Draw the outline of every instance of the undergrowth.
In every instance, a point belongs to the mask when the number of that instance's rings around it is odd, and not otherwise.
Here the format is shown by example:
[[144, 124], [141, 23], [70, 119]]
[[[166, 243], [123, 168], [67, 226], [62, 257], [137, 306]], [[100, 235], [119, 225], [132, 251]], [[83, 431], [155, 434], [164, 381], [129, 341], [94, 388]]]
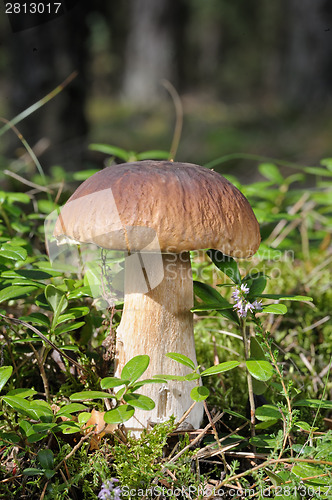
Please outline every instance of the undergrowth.
[[[184, 433], [172, 421], [156, 426], [136, 440], [126, 434], [122, 403], [112, 392], [114, 382], [107, 381], [113, 374], [112, 337], [121, 318], [121, 303], [113, 309], [102, 309], [84, 275], [76, 276], [49, 262], [44, 240], [44, 219], [66, 200], [78, 182], [92, 174], [94, 170], [71, 174], [58, 167], [43, 179], [38, 173], [27, 183], [16, 179], [9, 190], [0, 192], [0, 300], [1, 306], [0, 431], [0, 498], [96, 499], [103, 486], [112, 499], [115, 495], [108, 481], [117, 480], [124, 498], [212, 498], [218, 494], [223, 498], [274, 497], [279, 499], [332, 498], [331, 369], [332, 342], [330, 273], [331, 265], [331, 193], [332, 159], [326, 159], [318, 167], [289, 167], [289, 176], [281, 175], [276, 162], [257, 164], [262, 180], [242, 187], [235, 178], [230, 178], [248, 198], [261, 225], [262, 245], [257, 255], [249, 262], [239, 262], [241, 281], [235, 284], [205, 253], [192, 253], [194, 280], [206, 285], [204, 297], [196, 284], [195, 333], [199, 366], [192, 370], [202, 374], [207, 392], [195, 396], [196, 400], [204, 401], [206, 413], [201, 430]], [[280, 298], [265, 299], [270, 315], [256, 310], [245, 325], [236, 323], [211, 306], [208, 294], [220, 294], [221, 300], [232, 302], [232, 292], [254, 268], [256, 276], [247, 287], [264, 286], [258, 295], [276, 295]], [[248, 374], [254, 379], [256, 419], [251, 419], [248, 398]], [[244, 359], [243, 335], [251, 339], [251, 358]], [[283, 307], [282, 294], [303, 298]], [[126, 385], [126, 394], [132, 401], [137, 388]], [[105, 153], [121, 156], [121, 151], [105, 145]], [[264, 375], [257, 373], [258, 361], [263, 362]], [[78, 395], [95, 395], [87, 400]]]

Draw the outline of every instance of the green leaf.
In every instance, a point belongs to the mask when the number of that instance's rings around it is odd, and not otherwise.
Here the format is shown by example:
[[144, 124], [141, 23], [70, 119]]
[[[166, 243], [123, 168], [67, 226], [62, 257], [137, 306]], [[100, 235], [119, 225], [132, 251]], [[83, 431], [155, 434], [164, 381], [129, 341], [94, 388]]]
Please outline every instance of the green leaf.
[[123, 368], [121, 375], [121, 379], [126, 380], [130, 380], [131, 383], [135, 382], [146, 370], [149, 364], [150, 360], [149, 355], [138, 355], [133, 358], [127, 362]]
[[28, 401], [21, 397], [17, 396], [4, 396], [3, 399], [8, 405], [18, 412], [35, 420], [49, 421], [53, 419], [53, 413], [49, 405], [44, 401], [36, 400], [38, 401]]
[[302, 400], [296, 401], [292, 405], [297, 407], [301, 406], [318, 409], [318, 408], [325, 409], [332, 409], [332, 401], [315, 399], [306, 399]]
[[44, 314], [36, 312], [37, 313], [32, 313], [28, 316], [21, 316], [19, 319], [28, 323], [37, 324], [35, 325], [41, 326], [45, 326], [49, 329], [50, 323], [49, 318]]
[[224, 411], [224, 413], [225, 413], [236, 417], [240, 419], [244, 420], [248, 422], [250, 422], [250, 420], [243, 415], [240, 414], [231, 410], [226, 409], [222, 411]]
[[65, 310], [68, 305], [68, 302], [63, 291], [53, 285], [50, 284], [46, 286], [44, 293], [48, 303], [49, 303], [54, 313], [58, 315], [64, 310]]
[[90, 311], [88, 307], [84, 306], [80, 306], [80, 307], [71, 308], [64, 314], [59, 315], [57, 321], [57, 325], [66, 321], [79, 318], [83, 316], [86, 316]]
[[332, 158], [325, 158], [320, 161], [320, 163], [321, 165], [327, 167], [328, 170], [332, 171]]
[[54, 465], [54, 457], [53, 452], [49, 449], [43, 449], [38, 452], [37, 457], [41, 466], [45, 469], [53, 469]]
[[164, 384], [168, 382], [167, 381], [165, 378], [158, 378], [158, 376], [154, 377], [156, 378], [150, 379], [144, 379], [134, 383], [134, 384], [131, 385], [131, 390], [134, 391], [147, 384], [156, 383]]
[[1, 432], [0, 430], [0, 438], [4, 440], [8, 441], [13, 444], [17, 444], [20, 442], [20, 438], [18, 434], [17, 436], [17, 433], [11, 432]]
[[123, 149], [115, 146], [103, 144], [91, 144], [89, 147], [90, 150], [104, 153], [110, 156], [114, 156], [119, 158], [125, 161], [126, 162], [128, 162], [131, 155], [130, 153]]
[[204, 400], [209, 396], [210, 392], [208, 388], [203, 386], [197, 386], [193, 388], [190, 393], [190, 396], [194, 401], [199, 402]]
[[9, 379], [12, 373], [13, 369], [13, 367], [11, 366], [4, 366], [0, 367], [0, 392], [4, 386]]
[[113, 398], [115, 397], [111, 394], [106, 392], [96, 391], [81, 391], [83, 392], [78, 392], [71, 395], [69, 398], [72, 401], [89, 400], [98, 399], [109, 398]]
[[22, 278], [17, 278], [9, 280], [4, 280], [3, 283], [4, 285], [23, 286], [32, 286], [40, 288], [44, 288], [44, 284], [32, 280], [28, 280], [25, 278], [20, 277]]
[[241, 285], [241, 276], [236, 261], [231, 257], [225, 255], [220, 251], [211, 249], [207, 251], [207, 254], [215, 265], [225, 274], [236, 284]]
[[147, 411], [154, 409], [155, 405], [154, 401], [150, 398], [144, 395], [134, 393], [124, 394], [123, 398], [127, 403], [134, 407]]
[[294, 426], [306, 431], [309, 432], [312, 430], [314, 430], [310, 424], [306, 422], [299, 421], [295, 423]]
[[37, 205], [40, 212], [44, 214], [49, 214], [54, 211], [57, 207], [56, 203], [50, 200], [46, 199], [41, 199], [37, 201]]
[[[268, 475], [271, 481], [274, 486], [282, 485], [283, 484], [283, 480], [278, 475], [271, 471], [267, 468], [264, 468], [264, 472]], [[289, 500], [289, 497], [286, 497], [285, 500]]]
[[282, 315], [286, 313], [287, 312], [287, 308], [285, 305], [281, 304], [270, 304], [272, 305], [263, 306], [263, 313], [276, 314], [280, 314]]
[[128, 385], [130, 381], [117, 378], [118, 377], [108, 377], [101, 379], [100, 384], [100, 385], [102, 389], [107, 389], [117, 387], [124, 385]]
[[19, 426], [22, 431], [28, 436], [29, 434], [33, 433], [33, 431], [32, 424], [26, 420], [20, 420], [19, 422]]
[[34, 389], [30, 389], [18, 388], [10, 391], [5, 395], [8, 396], [18, 396], [21, 398], [26, 398], [34, 395], [38, 393]]
[[[127, 389], [127, 387], [125, 386], [121, 388], [115, 393], [117, 394], [114, 394], [114, 397], [117, 401], [121, 401], [122, 396], [126, 393]], [[131, 390], [134, 391], [133, 387], [132, 386]]]
[[23, 470], [23, 474], [28, 476], [43, 475], [44, 473], [45, 472], [41, 470], [36, 468], [27, 468]]
[[255, 378], [261, 381], [265, 381], [269, 380], [272, 376], [274, 372], [272, 365], [268, 361], [259, 359], [249, 359], [246, 363], [247, 368], [250, 374]]
[[78, 411], [83, 411], [87, 409], [88, 408], [84, 405], [79, 403], [71, 403], [62, 407], [56, 414], [57, 417], [64, 415], [66, 415], [66, 416]]
[[300, 301], [312, 301], [313, 299], [312, 297], [306, 296], [297, 295], [293, 295], [281, 294], [283, 295], [275, 294], [260, 294], [259, 297], [268, 299], [281, 300]]
[[21, 286], [15, 285], [13, 286], [9, 286], [5, 288], [0, 291], [0, 303], [6, 301], [10, 300], [24, 297], [29, 295], [38, 288], [36, 287], [38, 286]]
[[[211, 308], [232, 308], [233, 306], [225, 299], [221, 295], [218, 291], [209, 285], [205, 283], [194, 281], [194, 292], [200, 299], [204, 301], [203, 307], [207, 305]], [[197, 309], [197, 307], [194, 308]]]
[[237, 313], [232, 309], [226, 310], [217, 309], [218, 314], [222, 315], [223, 316], [232, 321], [238, 325], [240, 324], [240, 322]]
[[72, 174], [73, 179], [79, 181], [83, 181], [90, 177], [99, 171], [99, 169], [88, 169], [86, 170], [75, 172]]
[[60, 327], [58, 327], [54, 330], [54, 334], [57, 335], [70, 332], [80, 328], [85, 325], [85, 322], [83, 321], [75, 323], [77, 322], [71, 324], [67, 324]]
[[272, 405], [265, 405], [258, 407], [255, 412], [255, 416], [258, 420], [265, 421], [274, 421], [278, 420], [283, 417], [282, 416], [280, 410], [276, 407]]
[[75, 299], [88, 296], [91, 296], [91, 290], [89, 286], [83, 286], [81, 287], [76, 289], [72, 291], [68, 294], [68, 299]]
[[208, 376], [218, 374], [223, 372], [228, 371], [240, 365], [240, 362], [236, 361], [227, 361], [211, 367], [203, 371], [200, 375], [203, 376]]
[[190, 381], [194, 380], [198, 380], [200, 378], [200, 374], [199, 374], [195, 372], [193, 373], [189, 373], [189, 374], [184, 376], [185, 380]]
[[91, 413], [87, 412], [81, 412], [78, 416], [78, 421], [81, 425], [86, 423], [91, 417]]
[[45, 471], [44, 469], [44, 474], [47, 479], [51, 479], [55, 474], [56, 472], [55, 470], [51, 470], [47, 469]]
[[166, 354], [167, 357], [180, 363], [194, 370], [196, 368], [194, 363], [191, 359], [186, 356], [182, 354], [171, 352]]
[[150, 159], [155, 160], [168, 160], [170, 155], [171, 154], [167, 151], [159, 150], [149, 150], [151, 151], [147, 151], [140, 153], [139, 152], [136, 156], [138, 161], [142, 160], [146, 160]]
[[264, 351], [262, 347], [258, 341], [257, 338], [253, 337], [251, 337], [250, 340], [250, 354], [251, 358], [258, 359], [265, 359], [265, 355]]
[[32, 419], [38, 420], [38, 419], [42, 421], [43, 422], [51, 422], [53, 419], [53, 412], [50, 406], [46, 401], [40, 400], [34, 400], [30, 402], [30, 406], [29, 411], [31, 415], [33, 415]]
[[292, 473], [301, 478], [301, 479], [310, 478], [324, 474], [324, 469], [315, 465], [304, 463], [299, 463], [301, 464], [297, 464], [292, 467]]
[[197, 302], [191, 310], [192, 312], [209, 311], [209, 310], [218, 311], [218, 313], [239, 325], [239, 319], [237, 315], [233, 309], [233, 305], [221, 296], [219, 292], [209, 285], [194, 280], [194, 292], [202, 301], [203, 299], [203, 304]]
[[[186, 380], [186, 376], [173, 375], [165, 374], [157, 374], [159, 375], [154, 375], [153, 377], [159, 380], [162, 379], [165, 381], [172, 380], [180, 381], [184, 381]], [[136, 387], [136, 384], [135, 385]]]
[[304, 172], [314, 175], [318, 175], [323, 176], [330, 177], [332, 176], [332, 172], [330, 170], [322, 168], [316, 167], [306, 167], [302, 170], [304, 170]]
[[[250, 300], [254, 298], [259, 297], [260, 295], [264, 290], [266, 286], [267, 281], [265, 277], [264, 276], [260, 276], [252, 280], [248, 280], [249, 289], [248, 298]], [[251, 285], [250, 281], [252, 281]]]
[[1, 273], [1, 277], [15, 279], [13, 278], [22, 277], [31, 280], [43, 280], [51, 278], [52, 276], [51, 274], [43, 271], [32, 269], [28, 269], [30, 270], [22, 269], [16, 270], [10, 269], [12, 270], [5, 271]]
[[279, 185], [283, 184], [284, 180], [284, 179], [276, 165], [271, 163], [261, 163], [258, 168], [261, 174], [268, 179]]
[[45, 432], [36, 433], [33, 432], [27, 436], [27, 439], [28, 443], [35, 443], [42, 440], [46, 438], [48, 434], [49, 433]]
[[255, 425], [256, 430], [257, 429], [261, 429], [262, 430], [267, 429], [275, 425], [278, 421], [279, 420], [271, 420], [273, 419], [267, 421], [263, 421]]
[[81, 431], [81, 427], [80, 426], [77, 422], [71, 421], [66, 421], [57, 425], [53, 430], [54, 434], [56, 432], [61, 432], [66, 435], [73, 434]]
[[4, 257], [8, 259], [19, 261], [23, 261], [26, 260], [27, 256], [27, 251], [23, 248], [19, 246], [15, 246], [8, 243], [9, 244], [3, 244], [1, 248], [0, 249], [0, 256]]
[[252, 379], [253, 391], [255, 395], [261, 395], [265, 393], [268, 387], [266, 383], [261, 381], [254, 378]]
[[130, 419], [134, 414], [135, 410], [132, 406], [128, 405], [121, 405], [119, 407], [109, 411], [104, 414], [104, 421], [109, 424], [116, 424], [123, 423]]
[[26, 193], [12, 192], [8, 192], [10, 193], [6, 193], [7, 200], [12, 203], [15, 202], [17, 202], [27, 204], [30, 202], [30, 198]]
[[277, 442], [276, 438], [269, 435], [265, 435], [263, 434], [250, 438], [249, 442], [255, 446], [259, 447], [260, 448], [275, 448], [277, 443]]

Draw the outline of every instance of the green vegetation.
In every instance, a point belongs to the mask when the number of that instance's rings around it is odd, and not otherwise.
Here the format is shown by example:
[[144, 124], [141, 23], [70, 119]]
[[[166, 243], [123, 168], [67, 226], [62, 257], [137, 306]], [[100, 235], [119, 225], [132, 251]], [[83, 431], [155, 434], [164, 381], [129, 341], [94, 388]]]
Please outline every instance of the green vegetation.
[[[115, 478], [123, 493], [122, 498], [140, 498], [164, 494], [166, 498], [209, 497], [217, 490], [238, 499], [255, 492], [255, 498], [274, 497], [280, 499], [331, 498], [332, 488], [331, 391], [332, 327], [330, 319], [331, 290], [330, 286], [331, 252], [332, 159], [324, 159], [318, 167], [283, 166], [282, 174], [277, 162], [257, 161], [260, 180], [242, 187], [236, 177], [228, 177], [248, 198], [261, 225], [262, 243], [259, 251], [250, 262], [237, 262], [213, 251], [192, 253], [196, 300], [194, 309], [198, 367], [184, 357], [172, 352], [169, 357], [192, 368], [191, 380], [202, 374], [204, 386], [193, 389], [192, 399], [205, 402], [206, 415], [201, 432], [180, 432], [172, 419], [143, 434], [137, 441], [127, 435], [121, 424], [134, 413], [136, 407], [150, 409], [154, 402], [138, 393], [148, 361], [145, 356], [133, 358], [124, 369], [120, 380], [113, 377], [112, 346], [102, 344], [115, 331], [121, 317], [121, 303], [110, 309], [100, 309], [88, 281], [82, 276], [63, 271], [55, 260], [52, 266], [45, 250], [44, 218], [67, 199], [74, 183], [90, 175], [93, 171], [67, 173], [60, 167], [54, 167], [48, 177], [35, 174], [28, 189], [17, 179], [10, 190], [0, 192], [0, 304], [1, 326], [0, 411], [0, 498], [92, 499]], [[105, 147], [103, 153], [117, 155], [126, 153], [113, 147]], [[255, 308], [242, 315], [241, 307], [256, 302]], [[253, 404], [257, 407], [254, 418], [250, 414]], [[110, 488], [108, 498], [117, 498]], [[250, 352], [246, 348], [250, 337]]]

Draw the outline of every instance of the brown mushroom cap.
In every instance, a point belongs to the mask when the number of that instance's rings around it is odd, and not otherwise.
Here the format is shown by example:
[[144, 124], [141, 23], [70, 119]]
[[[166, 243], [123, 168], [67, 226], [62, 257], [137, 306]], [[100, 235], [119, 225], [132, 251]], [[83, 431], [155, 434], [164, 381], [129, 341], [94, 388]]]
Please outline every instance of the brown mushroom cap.
[[207, 248], [220, 249], [224, 254], [241, 258], [251, 257], [257, 250], [260, 243], [259, 225], [248, 201], [236, 187], [219, 174], [206, 168], [192, 164], [175, 162], [147, 160], [111, 166], [99, 171], [81, 184], [64, 206], [56, 223], [54, 235], [58, 240], [68, 237], [77, 241], [94, 243], [103, 248], [136, 251], [148, 248], [154, 251], [153, 238], [157, 235], [161, 252], [177, 253]]

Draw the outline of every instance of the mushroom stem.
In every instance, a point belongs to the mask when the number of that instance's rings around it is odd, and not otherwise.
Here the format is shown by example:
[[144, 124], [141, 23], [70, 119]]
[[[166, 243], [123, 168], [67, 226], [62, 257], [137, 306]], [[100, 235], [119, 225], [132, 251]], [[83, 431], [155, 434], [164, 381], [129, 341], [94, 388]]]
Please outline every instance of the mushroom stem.
[[[126, 258], [125, 269], [125, 298], [122, 319], [117, 330], [116, 353], [116, 376], [120, 376], [123, 367], [134, 355], [147, 354], [150, 358], [150, 364], [143, 377], [150, 378], [154, 375], [187, 375], [191, 369], [165, 356], [168, 352], [175, 352], [187, 355], [196, 365], [196, 358], [193, 329], [193, 316], [190, 310], [193, 305], [193, 289], [190, 256], [188, 252], [180, 254], [144, 254], [144, 268], [137, 266], [137, 259], [132, 259], [133, 255]], [[155, 383], [143, 386], [138, 392], [153, 398], [156, 407], [151, 411], [135, 410], [135, 416], [126, 423], [127, 428], [135, 431], [143, 429], [137, 420], [145, 427], [150, 423], [164, 422], [173, 414], [178, 421], [192, 403], [190, 392], [197, 382], [170, 381], [164, 385]], [[199, 428], [203, 415], [203, 404], [197, 404], [185, 421], [195, 428]], [[164, 272], [164, 278], [157, 286], [146, 293], [142, 293], [142, 272], [151, 284], [156, 279], [161, 267], [161, 258]]]

